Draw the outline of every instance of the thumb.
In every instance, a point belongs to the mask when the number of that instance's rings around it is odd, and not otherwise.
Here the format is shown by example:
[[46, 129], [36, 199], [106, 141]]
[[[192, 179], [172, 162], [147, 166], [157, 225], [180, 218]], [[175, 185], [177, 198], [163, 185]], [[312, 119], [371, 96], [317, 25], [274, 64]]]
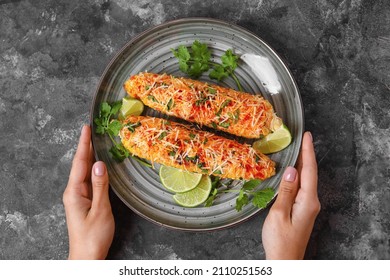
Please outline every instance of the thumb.
[[92, 203], [91, 210], [97, 210], [108, 205], [110, 205], [108, 193], [108, 187], [109, 183], [107, 170], [106, 166], [103, 161], [99, 161], [93, 164], [92, 170], [93, 170], [91, 178], [92, 184]]
[[287, 167], [284, 172], [282, 180], [279, 186], [278, 196], [273, 206], [282, 212], [286, 217], [290, 218], [292, 207], [295, 201], [298, 189], [298, 177], [297, 170], [293, 167]]

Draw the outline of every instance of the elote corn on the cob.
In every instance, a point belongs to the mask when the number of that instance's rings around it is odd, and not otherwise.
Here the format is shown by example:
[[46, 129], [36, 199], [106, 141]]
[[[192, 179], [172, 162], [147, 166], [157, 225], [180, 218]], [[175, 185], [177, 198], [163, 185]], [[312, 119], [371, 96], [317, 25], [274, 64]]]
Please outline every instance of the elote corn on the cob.
[[130, 77], [125, 83], [124, 87], [126, 91], [131, 97], [140, 99], [145, 105], [169, 115], [175, 116], [180, 118], [239, 136], [249, 138], [256, 138], [267, 135], [282, 125], [281, 119], [276, 116], [272, 106], [269, 102], [259, 95], [253, 95], [191, 79], [174, 77], [166, 74], [157, 74], [144, 72]]
[[209, 132], [201, 131], [196, 130], [184, 125], [163, 119], [143, 116], [130, 116], [123, 121], [123, 127], [120, 132], [121, 141], [126, 149], [134, 155], [157, 163], [187, 170], [187, 171], [219, 176], [223, 178], [240, 179], [265, 179], [275, 174], [275, 163], [266, 156], [256, 152], [250, 145], [237, 143], [238, 142], [221, 137]]

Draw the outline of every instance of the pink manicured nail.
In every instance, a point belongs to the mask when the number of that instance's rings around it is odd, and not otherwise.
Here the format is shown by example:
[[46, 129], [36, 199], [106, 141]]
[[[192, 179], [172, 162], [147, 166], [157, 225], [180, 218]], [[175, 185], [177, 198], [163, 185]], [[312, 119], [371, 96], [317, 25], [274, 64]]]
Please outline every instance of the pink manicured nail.
[[101, 161], [94, 163], [94, 174], [97, 176], [101, 176], [105, 175], [106, 169], [105, 164]]
[[309, 131], [307, 131], [308, 135], [309, 135], [312, 142], [313, 142], [313, 137], [311, 132]]
[[285, 181], [290, 182], [296, 181], [295, 180], [297, 173], [296, 169], [293, 167], [287, 167], [284, 173], [284, 176], [283, 177]]
[[84, 124], [82, 126], [81, 133], [85, 133], [86, 129], [87, 129], [88, 125]]

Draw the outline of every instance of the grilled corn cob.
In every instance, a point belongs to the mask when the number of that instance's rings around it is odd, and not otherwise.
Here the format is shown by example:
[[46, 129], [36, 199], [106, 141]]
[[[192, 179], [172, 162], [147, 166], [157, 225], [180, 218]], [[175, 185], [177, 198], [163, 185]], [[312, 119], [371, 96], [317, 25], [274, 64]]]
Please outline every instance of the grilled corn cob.
[[281, 126], [282, 122], [276, 115], [271, 104], [261, 96], [240, 92], [230, 89], [194, 80], [183, 78], [178, 78], [165, 74], [154, 74], [145, 72], [131, 77], [125, 82], [124, 87], [126, 91], [131, 97], [140, 99], [145, 105], [169, 115], [175, 116], [180, 118], [239, 136], [249, 138], [256, 138], [267, 135]]
[[126, 149], [134, 155], [151, 161], [165, 165], [183, 169], [192, 172], [214, 175], [224, 178], [239, 179], [265, 179], [275, 174], [275, 163], [266, 156], [256, 152], [250, 145], [237, 143], [238, 142], [221, 137], [209, 132], [201, 131], [196, 130], [184, 125], [163, 119], [143, 116], [130, 116], [123, 121], [123, 127], [120, 132], [121, 141]]

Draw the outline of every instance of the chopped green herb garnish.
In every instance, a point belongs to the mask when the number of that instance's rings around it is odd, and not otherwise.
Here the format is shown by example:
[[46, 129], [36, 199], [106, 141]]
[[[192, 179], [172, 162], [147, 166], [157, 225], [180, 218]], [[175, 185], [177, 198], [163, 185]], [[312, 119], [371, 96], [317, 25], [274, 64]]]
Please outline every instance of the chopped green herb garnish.
[[158, 103], [158, 100], [152, 95], [148, 95], [147, 97], [148, 99], [153, 101], [154, 102]]
[[231, 102], [231, 100], [230, 99], [226, 99], [221, 105], [220, 108], [222, 108], [222, 109], [229, 105]]
[[174, 102], [172, 98], [170, 98], [167, 104], [167, 109], [169, 112], [174, 105]]
[[197, 166], [200, 170], [201, 168], [202, 173], [207, 173], [208, 171], [208, 169], [203, 168], [205, 167], [204, 163], [200, 162], [198, 162]]
[[134, 132], [137, 127], [141, 126], [141, 124], [139, 121], [135, 123], [130, 123], [130, 122], [125, 125], [125, 127], [129, 129], [129, 131]]
[[196, 106], [199, 106], [205, 103], [205, 101], [206, 103], [208, 99], [202, 92], [201, 95], [200, 99], [196, 100], [195, 102]]
[[227, 122], [222, 122], [218, 125], [224, 128], [227, 128], [231, 125]]
[[209, 87], [208, 90], [209, 93], [212, 94], [216, 94], [217, 91], [215, 91], [217, 90], [211, 87]]
[[166, 136], [167, 136], [167, 132], [165, 131], [164, 131], [159, 135], [158, 139], [161, 140]]
[[196, 155], [192, 157], [187, 156], [183, 159], [189, 162], [191, 162], [196, 163], [199, 158], [198, 155]]
[[233, 117], [233, 118], [236, 123], [239, 119], [240, 112], [238, 108], [235, 112], [234, 110]]
[[216, 113], [217, 116], [221, 116], [220, 115], [223, 109], [224, 108], [230, 104], [232, 102], [230, 101], [232, 100], [228, 99], [224, 101], [221, 105], [219, 109]]

